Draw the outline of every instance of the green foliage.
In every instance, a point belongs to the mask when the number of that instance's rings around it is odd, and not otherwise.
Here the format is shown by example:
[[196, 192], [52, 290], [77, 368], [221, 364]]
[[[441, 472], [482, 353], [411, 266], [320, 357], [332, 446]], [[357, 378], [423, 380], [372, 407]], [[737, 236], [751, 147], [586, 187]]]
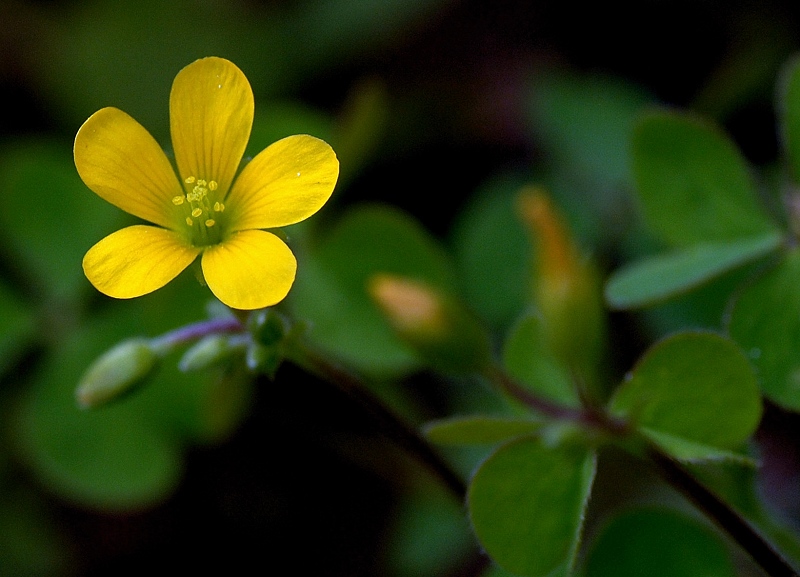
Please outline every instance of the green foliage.
[[480, 466], [471, 482], [468, 498], [471, 521], [478, 539], [489, 554], [500, 566], [516, 574], [530, 576], [545, 576], [558, 571], [569, 572], [574, 562], [581, 531], [583, 518], [595, 471], [595, 457], [591, 452], [579, 447], [550, 448], [536, 438], [528, 437], [503, 445]]
[[22, 302], [11, 290], [0, 283], [0, 371], [4, 371], [23, 350], [28, 343], [34, 338], [36, 326], [34, 314], [30, 307]]
[[662, 577], [694, 577], [700, 575], [711, 577], [733, 577], [737, 574], [723, 541], [711, 529], [695, 520], [669, 510], [649, 509], [638, 509], [625, 512], [607, 523], [593, 545], [586, 563], [585, 577], [607, 577], [623, 575], [650, 575]]
[[447, 292], [454, 292], [455, 276], [452, 266], [442, 248], [417, 222], [397, 209], [386, 206], [375, 205], [356, 208], [346, 215], [312, 247], [298, 272], [298, 277], [290, 298], [292, 309], [297, 318], [309, 324], [309, 336], [317, 345], [362, 370], [375, 374], [395, 374], [409, 371], [419, 365], [419, 359], [394, 332], [367, 292], [368, 283], [373, 276], [380, 273], [389, 273], [424, 281]]
[[[424, 24], [450, 20], [449, 3], [438, 0], [305, 0], [299, 3], [138, 2], [119, 6], [97, 0], [83, 3], [10, 3], [10, 29], [28, 14], [36, 24], [4, 39], [23, 57], [20, 80], [53, 122], [54, 139], [4, 139], [0, 167], [0, 575], [75, 575], [70, 550], [48, 509], [66, 502], [62, 517], [100, 515], [101, 523], [150, 523], [140, 512], [167, 501], [183, 480], [187, 451], [226, 439], [246, 418], [257, 383], [280, 432], [273, 440], [254, 427], [256, 447], [241, 451], [249, 483], [260, 491], [213, 494], [191, 518], [248, 516], [278, 520], [281, 540], [258, 524], [245, 546], [293, 539], [287, 521], [306, 515], [309, 493], [340, 499], [329, 462], [312, 456], [305, 442], [318, 441], [337, 458], [374, 473], [392, 512], [359, 532], [375, 565], [393, 577], [483, 572], [484, 576], [594, 577], [635, 575], [728, 577], [753, 573], [746, 554], [758, 549], [736, 535], [725, 541], [700, 514], [728, 529], [700, 499], [694, 512], [650, 472], [647, 459], [663, 457], [719, 496], [722, 511], [737, 513], [798, 560], [798, 536], [762, 498], [780, 489], [772, 463], [793, 463], [755, 436], [761, 420], [768, 434], [776, 414], [790, 422], [800, 410], [800, 201], [800, 58], [789, 59], [778, 82], [776, 107], [782, 158], [761, 163], [742, 152], [722, 128], [735, 128], [738, 98], [753, 97], [782, 48], [778, 38], [723, 63], [689, 111], [649, 108], [655, 99], [632, 80], [540, 66], [517, 76], [487, 55], [494, 79], [481, 77], [499, 106], [465, 83], [408, 67], [390, 48], [409, 43], [427, 58], [431, 48]], [[213, 53], [234, 59], [253, 82], [257, 110], [247, 156], [289, 134], [310, 133], [331, 143], [341, 163], [340, 181], [328, 207], [314, 220], [281, 231], [298, 259], [298, 276], [286, 303], [251, 314], [202, 310], [209, 293], [189, 273], [158, 293], [129, 302], [112, 301], [91, 291], [80, 267], [86, 250], [127, 218], [84, 188], [70, 158], [70, 142], [79, 123], [103, 105], [124, 108], [167, 144], [166, 100], [171, 77], [191, 60]], [[445, 339], [408, 339], [367, 289], [383, 273], [428, 286], [452, 321]], [[545, 280], [538, 257], [543, 246], [520, 211], [520, 194], [527, 186], [549, 191], [573, 232], [583, 276], [565, 274], [557, 258]], [[356, 409], [374, 420], [366, 427], [309, 398], [319, 383], [304, 373], [335, 383]], [[378, 196], [399, 171], [413, 180], [405, 210], [375, 202], [352, 206], [357, 198]], [[417, 217], [430, 207], [453, 218], [447, 246], [425, 229]], [[285, 501], [270, 481], [303, 468], [286, 465], [307, 465], [302, 482], [290, 477], [301, 504]], [[643, 464], [629, 479], [605, 464], [621, 452]], [[80, 408], [74, 389], [87, 374], [97, 406]], [[313, 523], [301, 522], [303, 540], [320, 544], [315, 509]], [[455, 143], [451, 158], [417, 147], [417, 140], [442, 147]], [[595, 284], [611, 264], [618, 265], [601, 292]], [[393, 441], [391, 450], [374, 441], [375, 430]], [[346, 515], [336, 519], [337, 530], [349, 538]], [[427, 173], [413, 163], [433, 153]], [[213, 328], [219, 318], [234, 319], [233, 328]], [[383, 453], [400, 448], [419, 462]], [[548, 317], [543, 291], [559, 314]], [[287, 397], [308, 404], [284, 408]], [[787, 455], [794, 438], [781, 436]]]
[[743, 288], [734, 301], [728, 324], [729, 333], [743, 348], [756, 369], [763, 392], [772, 401], [794, 410], [800, 409], [800, 383], [798, 379], [800, 336], [800, 296], [795, 289], [800, 281], [800, 252], [796, 248], [789, 251], [776, 263]]
[[768, 254], [780, 246], [783, 237], [775, 233], [768, 233], [761, 236], [724, 243], [710, 243], [698, 244], [669, 254], [648, 258], [628, 265], [617, 271], [607, 284], [605, 291], [606, 300], [610, 306], [622, 309], [644, 307], [691, 290], [731, 270], [745, 265]]
[[469, 417], [457, 417], [428, 423], [425, 428], [426, 436], [433, 442], [441, 445], [480, 444], [495, 444], [515, 437], [532, 433], [541, 427], [543, 423], [538, 419], [482, 416], [471, 416]]
[[[83, 255], [120, 217], [119, 211], [87, 190], [75, 171], [69, 149], [58, 143], [43, 141], [29, 141], [14, 147], [8, 147], [0, 153], [0, 187], [4, 192], [4, 210], [0, 211], [0, 228], [5, 247], [11, 250], [38, 293], [45, 298], [76, 299], [89, 286], [83, 275], [81, 264]], [[86, 214], [92, 214], [92, 219], [84, 218]]]
[[453, 229], [453, 249], [465, 298], [470, 305], [493, 327], [505, 327], [512, 323], [532, 297], [532, 251], [516, 206], [517, 195], [528, 179], [525, 175], [511, 173], [498, 176], [483, 185], [459, 215]]
[[[647, 436], [649, 430], [683, 440], [717, 449], [734, 449], [740, 447], [755, 431], [761, 416], [761, 400], [756, 378], [746, 357], [733, 342], [717, 334], [697, 332], [679, 334], [663, 340], [650, 349], [640, 360], [617, 391], [611, 403], [611, 413], [629, 420]], [[655, 438], [666, 446], [669, 442], [667, 437], [661, 436]], [[715, 458], [713, 451], [708, 457]]]
[[75, 388], [87, 366], [102, 352], [109, 338], [137, 332], [139, 325], [134, 318], [116, 314], [96, 319], [50, 355], [24, 400], [19, 423], [20, 440], [33, 469], [53, 493], [84, 506], [115, 510], [137, 509], [167, 497], [179, 482], [182, 469], [182, 449], [185, 442], [203, 442], [224, 436], [239, 419], [246, 394], [235, 380], [219, 380], [214, 372], [198, 380], [196, 375], [179, 373], [174, 361], [165, 365], [141, 391], [102, 410], [88, 412], [78, 407], [75, 398]]
[[780, 128], [779, 132], [788, 170], [791, 178], [794, 183], [800, 182], [800, 57], [795, 56], [785, 64], [778, 86], [778, 90], [776, 111], [780, 119]]
[[[476, 547], [461, 504], [439, 490], [435, 487], [423, 486], [407, 495], [398, 508], [397, 516], [392, 525], [392, 539], [387, 553], [392, 573], [398, 577], [415, 577], [421, 575], [432, 575], [445, 574], [448, 570], [455, 571], [464, 558]], [[441, 543], [446, 543], [447, 547], [442, 547]]]
[[503, 363], [510, 374], [537, 394], [567, 406], [577, 407], [579, 403], [578, 394], [565, 366], [556, 359], [546, 342], [539, 317], [535, 314], [527, 314], [513, 327], [504, 344], [503, 353]]
[[652, 112], [642, 116], [635, 129], [632, 146], [633, 170], [643, 214], [649, 227], [666, 242], [677, 247], [686, 247], [700, 243], [726, 241], [773, 232], [776, 227], [758, 202], [755, 186], [748, 165], [733, 142], [718, 129], [705, 121], [687, 113], [669, 112]]

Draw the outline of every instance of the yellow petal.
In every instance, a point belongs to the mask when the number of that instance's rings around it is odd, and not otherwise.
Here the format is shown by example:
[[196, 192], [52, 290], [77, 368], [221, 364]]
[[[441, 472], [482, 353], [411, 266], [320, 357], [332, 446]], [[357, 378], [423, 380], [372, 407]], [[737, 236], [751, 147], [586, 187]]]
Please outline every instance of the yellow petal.
[[187, 267], [196, 257], [202, 249], [188, 246], [180, 235], [172, 231], [145, 225], [135, 225], [120, 230], [106, 237], [91, 248], [83, 258], [83, 267], [87, 278], [99, 291], [111, 297], [123, 299], [137, 297], [151, 292], [165, 285]]
[[99, 196], [130, 214], [171, 229], [176, 226], [176, 212], [170, 198], [183, 193], [176, 174], [165, 154], [153, 137], [134, 119], [119, 109], [109, 107], [99, 110], [84, 123], [76, 135], [74, 146], [74, 157], [77, 170], [84, 183]]
[[246, 165], [237, 179], [225, 202], [231, 229], [236, 230], [271, 228], [285, 226], [301, 221], [318, 211], [325, 203], [332, 193], [338, 177], [339, 163], [333, 150], [326, 142], [308, 135], [294, 135], [275, 142], [260, 153]]
[[216, 297], [225, 304], [235, 309], [250, 310], [274, 305], [286, 296], [294, 281], [296, 269], [296, 260], [287, 245], [272, 233], [258, 230], [240, 231], [221, 244], [209, 247], [204, 252], [202, 258], [202, 267], [205, 279], [209, 287]]
[[176, 163], [182, 180], [192, 176], [209, 181], [214, 180], [223, 195], [228, 189], [237, 171], [249, 138], [253, 120], [254, 106], [253, 94], [247, 78], [233, 63], [221, 58], [212, 57], [198, 60], [182, 69], [175, 78], [170, 95], [170, 125]]

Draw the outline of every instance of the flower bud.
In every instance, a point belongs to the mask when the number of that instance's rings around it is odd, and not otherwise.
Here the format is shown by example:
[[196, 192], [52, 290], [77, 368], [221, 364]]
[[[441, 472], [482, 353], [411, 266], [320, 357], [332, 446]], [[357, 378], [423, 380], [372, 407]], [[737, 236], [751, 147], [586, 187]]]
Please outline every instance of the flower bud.
[[254, 340], [264, 345], [270, 346], [279, 344], [289, 332], [290, 326], [288, 319], [282, 314], [271, 308], [267, 308], [256, 311], [250, 315], [248, 325]]
[[76, 391], [76, 399], [79, 405], [84, 408], [94, 408], [114, 399], [129, 391], [151, 374], [156, 366], [159, 357], [146, 339], [129, 339], [118, 344], [96, 359], [88, 368], [81, 379]]
[[476, 319], [459, 303], [425, 284], [408, 278], [386, 274], [373, 276], [368, 286], [368, 291], [399, 336], [419, 354], [432, 368], [454, 373], [479, 372], [487, 368], [491, 361], [491, 352], [488, 334]]
[[582, 379], [592, 381], [596, 379], [596, 374], [605, 344], [605, 321], [599, 277], [591, 262], [583, 258], [569, 230], [551, 201], [543, 192], [537, 189], [526, 189], [519, 195], [518, 208], [520, 215], [530, 232], [535, 251], [536, 274], [533, 280], [533, 300], [541, 314], [545, 336], [553, 354], [570, 368], [578, 371]]
[[179, 369], [184, 372], [202, 370], [210, 367], [222, 361], [230, 356], [232, 352], [238, 348], [235, 338], [229, 335], [219, 334], [211, 334], [201, 339], [188, 349], [184, 353], [179, 362]]
[[283, 355], [277, 346], [268, 346], [255, 342], [251, 342], [246, 350], [245, 357], [245, 362], [248, 369], [253, 372], [257, 372], [265, 374], [273, 379], [283, 359]]

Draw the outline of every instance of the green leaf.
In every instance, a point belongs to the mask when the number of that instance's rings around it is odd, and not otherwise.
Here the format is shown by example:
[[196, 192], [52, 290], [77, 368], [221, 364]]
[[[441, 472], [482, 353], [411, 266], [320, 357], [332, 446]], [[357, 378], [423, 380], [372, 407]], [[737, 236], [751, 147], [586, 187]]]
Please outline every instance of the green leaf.
[[39, 291], [51, 297], [74, 298], [89, 287], [81, 267], [82, 258], [88, 248], [114, 230], [114, 223], [121, 222], [122, 212], [93, 193], [81, 182], [67, 148], [48, 142], [26, 142], [2, 152], [0, 156], [0, 187], [4, 192], [4, 207], [0, 214], [0, 234], [20, 262], [25, 273], [31, 276]]
[[629, 154], [631, 130], [637, 115], [651, 100], [641, 89], [618, 78], [599, 75], [580, 76], [562, 72], [537, 77], [532, 90], [533, 94], [527, 110], [535, 138], [544, 142], [544, 146], [554, 161], [571, 171], [585, 174], [597, 186], [612, 188], [630, 184]]
[[736, 577], [737, 572], [721, 538], [708, 527], [690, 518], [672, 511], [655, 509], [640, 509], [626, 512], [614, 518], [604, 527], [590, 550], [585, 569], [585, 577], [649, 576], [668, 577]]
[[785, 407], [795, 410], [800, 409], [800, 290], [800, 250], [795, 248], [788, 252], [781, 261], [743, 289], [734, 302], [729, 318], [728, 331], [747, 353], [758, 374], [759, 381], [765, 395], [771, 400]]
[[762, 257], [778, 248], [782, 242], [782, 235], [773, 232], [755, 237], [723, 243], [708, 243], [696, 245], [665, 255], [648, 258], [626, 266], [614, 273], [606, 285], [605, 295], [608, 305], [617, 309], [630, 309], [648, 306], [690, 290], [727, 272]]
[[11, 488], [5, 484], [0, 499], [0, 577], [57, 577], [71, 574], [69, 567], [70, 552], [65, 542], [63, 528], [59, 533], [59, 527], [50, 517], [41, 496], [27, 489]]
[[453, 227], [453, 246], [466, 300], [478, 314], [494, 327], [506, 327], [514, 321], [532, 298], [532, 247], [516, 209], [516, 197], [528, 180], [521, 174], [504, 174], [482, 185], [474, 198], [470, 200]]
[[404, 493], [394, 515], [386, 555], [388, 563], [391, 569], [388, 573], [396, 577], [417, 577], [423, 575], [444, 575], [455, 574], [475, 548], [475, 542], [463, 512], [463, 505], [436, 487], [424, 485], [410, 494]]
[[663, 451], [680, 461], [692, 463], [705, 462], [731, 462], [756, 468], [756, 462], [748, 455], [720, 449], [691, 441], [665, 433], [645, 428], [640, 428], [641, 433]]
[[159, 291], [132, 301], [108, 303], [102, 316], [94, 316], [79, 328], [53, 335], [55, 346], [48, 352], [21, 402], [15, 424], [20, 454], [43, 485], [59, 497], [86, 507], [111, 510], [131, 510], [151, 506], [169, 496], [182, 476], [182, 448], [189, 443], [215, 441], [227, 434], [241, 421], [249, 397], [241, 374], [221, 375], [214, 370], [202, 374], [181, 372], [177, 369], [178, 353], [165, 358], [161, 369], [127, 397], [97, 410], [80, 410], [76, 402], [75, 390], [81, 376], [93, 360], [115, 343], [132, 336], [154, 336], [197, 319], [208, 291], [188, 275], [177, 279]]
[[398, 337], [367, 292], [367, 283], [377, 273], [390, 273], [422, 281], [451, 295], [455, 290], [455, 274], [447, 255], [438, 243], [413, 218], [398, 210], [387, 206], [369, 205], [352, 209], [306, 255], [298, 253], [298, 277], [288, 299], [297, 319], [307, 322], [310, 337], [321, 349], [370, 374], [396, 374], [411, 370], [419, 364], [419, 358]]
[[21, 302], [13, 292], [2, 283], [0, 283], [0, 374], [10, 367], [26, 345], [30, 343], [33, 338], [36, 328], [36, 321], [33, 313], [28, 306]]
[[800, 183], [800, 56], [795, 56], [787, 62], [782, 71], [778, 85], [777, 104], [776, 108], [780, 116], [780, 132], [784, 153], [787, 160], [789, 171], [795, 184]]
[[565, 368], [558, 362], [550, 351], [543, 334], [541, 321], [536, 314], [527, 314], [513, 327], [504, 344], [503, 351], [503, 362], [510, 375], [536, 393], [550, 400], [569, 406], [578, 407], [580, 403], [577, 392]]
[[77, 333], [48, 360], [22, 405], [19, 422], [22, 451], [37, 476], [50, 490], [66, 500], [85, 506], [114, 510], [130, 510], [146, 506], [163, 498], [173, 490], [180, 476], [181, 465], [178, 447], [144, 417], [132, 398], [97, 411], [82, 411], [76, 404], [74, 390], [80, 376], [93, 357], [101, 353], [106, 345], [105, 339], [117, 332], [114, 318], [88, 326], [85, 332]]
[[691, 115], [660, 111], [643, 115], [636, 127], [633, 139], [633, 170], [644, 216], [649, 227], [669, 244], [680, 246], [723, 241], [759, 235], [774, 231], [776, 227], [768, 217], [759, 203], [747, 163], [732, 141], [717, 128]]
[[512, 573], [528, 576], [545, 576], [556, 570], [568, 569], [572, 566], [579, 542], [583, 519], [595, 472], [596, 462], [593, 452], [577, 447], [547, 447], [535, 438], [522, 438], [500, 447], [478, 469], [469, 488], [468, 505], [473, 528], [481, 544], [496, 563]]
[[709, 332], [686, 332], [665, 338], [648, 350], [616, 392], [611, 404], [611, 410], [615, 415], [629, 420], [636, 426], [689, 441], [699, 446], [706, 445], [715, 449], [733, 449], [738, 447], [754, 433], [761, 416], [761, 399], [754, 373], [746, 357], [734, 342], [720, 335]]
[[543, 422], [527, 418], [496, 417], [479, 415], [478, 416], [456, 417], [434, 421], [427, 424], [424, 429], [425, 436], [432, 442], [443, 445], [495, 444], [519, 436], [531, 433], [541, 428]]

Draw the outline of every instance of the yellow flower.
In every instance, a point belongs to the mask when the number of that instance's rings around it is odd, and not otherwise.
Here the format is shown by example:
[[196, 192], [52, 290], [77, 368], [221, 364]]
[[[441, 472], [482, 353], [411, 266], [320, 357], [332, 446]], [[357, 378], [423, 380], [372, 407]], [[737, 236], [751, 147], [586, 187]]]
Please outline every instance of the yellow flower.
[[254, 96], [245, 75], [232, 63], [218, 57], [200, 59], [181, 70], [174, 80], [170, 96], [170, 129], [177, 172], [154, 138], [134, 119], [117, 108], [104, 108], [92, 115], [78, 131], [74, 146], [75, 165], [82, 180], [97, 195], [125, 211], [154, 225], [133, 225], [113, 233], [92, 247], [83, 258], [84, 274], [99, 291], [116, 298], [134, 298], [161, 288], [188, 267], [200, 254], [203, 277], [216, 298], [232, 308], [247, 310], [271, 306], [284, 298], [293, 284], [297, 265], [293, 254], [280, 238], [264, 230], [298, 223], [318, 211], [332, 194], [340, 168], [334, 152], [326, 142], [307, 135], [289, 136], [267, 147], [238, 171], [253, 126]]

